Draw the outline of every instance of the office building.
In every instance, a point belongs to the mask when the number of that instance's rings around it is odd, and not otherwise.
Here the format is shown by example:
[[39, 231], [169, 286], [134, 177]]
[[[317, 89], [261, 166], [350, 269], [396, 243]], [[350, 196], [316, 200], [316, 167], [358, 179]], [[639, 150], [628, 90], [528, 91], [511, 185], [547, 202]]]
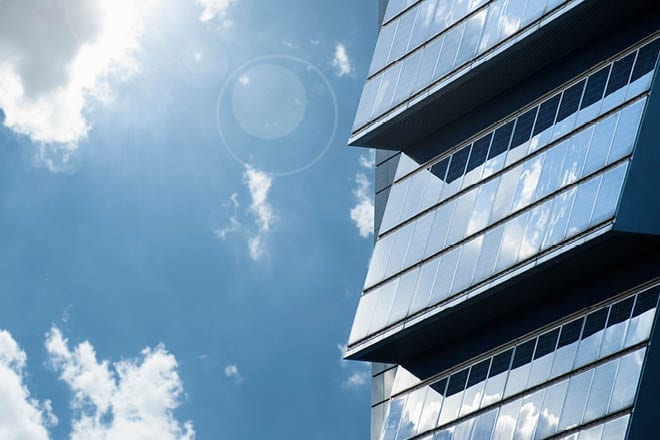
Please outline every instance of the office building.
[[382, 22], [349, 144], [377, 149], [375, 246], [348, 342], [346, 358], [372, 362], [372, 439], [468, 440], [541, 439], [607, 440], [660, 438], [660, 336], [655, 324], [660, 281], [660, 86], [655, 74], [660, 42], [660, 3], [640, 0], [390, 0], [381, 14]]

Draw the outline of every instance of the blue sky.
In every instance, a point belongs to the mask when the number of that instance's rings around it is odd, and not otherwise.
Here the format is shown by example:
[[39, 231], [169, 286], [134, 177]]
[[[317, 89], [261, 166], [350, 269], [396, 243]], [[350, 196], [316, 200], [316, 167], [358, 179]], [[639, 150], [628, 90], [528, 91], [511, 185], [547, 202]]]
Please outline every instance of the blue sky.
[[[0, 438], [27, 438], [365, 439], [369, 433], [369, 367], [340, 361], [340, 348], [347, 338], [372, 245], [368, 222], [372, 214], [370, 152], [345, 146], [377, 32], [377, 2], [302, 0], [154, 0], [131, 16], [131, 1], [70, 2], [69, 10], [49, 0], [10, 1], [0, 25], [0, 57], [10, 61], [0, 67], [0, 235], [0, 388], [18, 397], [0, 402], [11, 407], [0, 419]], [[35, 29], [50, 37], [44, 41], [32, 38]]]

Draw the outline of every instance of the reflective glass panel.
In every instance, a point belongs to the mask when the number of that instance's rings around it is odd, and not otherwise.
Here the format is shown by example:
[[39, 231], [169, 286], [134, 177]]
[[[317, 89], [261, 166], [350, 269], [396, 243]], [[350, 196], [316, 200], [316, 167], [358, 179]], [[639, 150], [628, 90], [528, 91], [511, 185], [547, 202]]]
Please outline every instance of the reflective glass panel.
[[590, 386], [594, 371], [589, 370], [571, 377], [569, 381], [568, 389], [559, 423], [559, 430], [569, 429], [580, 425], [581, 423], [589, 391]]

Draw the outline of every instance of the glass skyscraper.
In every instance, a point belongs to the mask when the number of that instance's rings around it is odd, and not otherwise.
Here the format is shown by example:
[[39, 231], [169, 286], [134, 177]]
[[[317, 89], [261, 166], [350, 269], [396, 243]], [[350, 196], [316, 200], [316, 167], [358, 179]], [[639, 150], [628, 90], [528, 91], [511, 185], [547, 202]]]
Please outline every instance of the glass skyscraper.
[[350, 335], [345, 358], [372, 362], [372, 439], [469, 440], [559, 439], [588, 440], [660, 439], [660, 335], [654, 336], [660, 279], [660, 84], [655, 78], [660, 41], [660, 3], [652, 0], [392, 0], [380, 2], [382, 23], [349, 144], [377, 149], [375, 246]]

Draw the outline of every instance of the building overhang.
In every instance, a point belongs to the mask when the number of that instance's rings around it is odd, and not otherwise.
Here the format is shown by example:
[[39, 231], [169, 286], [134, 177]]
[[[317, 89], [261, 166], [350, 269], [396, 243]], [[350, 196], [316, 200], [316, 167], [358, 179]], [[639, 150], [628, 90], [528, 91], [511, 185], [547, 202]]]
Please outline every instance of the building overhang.
[[559, 10], [499, 46], [475, 59], [470, 65], [411, 99], [408, 103], [355, 132], [349, 140], [349, 145], [395, 150], [406, 150], [431, 134], [511, 88], [516, 84], [599, 36], [646, 10], [655, 9], [653, 16], [657, 16], [659, 6], [651, 0], [624, 2], [613, 0], [587, 0], [565, 10]]

